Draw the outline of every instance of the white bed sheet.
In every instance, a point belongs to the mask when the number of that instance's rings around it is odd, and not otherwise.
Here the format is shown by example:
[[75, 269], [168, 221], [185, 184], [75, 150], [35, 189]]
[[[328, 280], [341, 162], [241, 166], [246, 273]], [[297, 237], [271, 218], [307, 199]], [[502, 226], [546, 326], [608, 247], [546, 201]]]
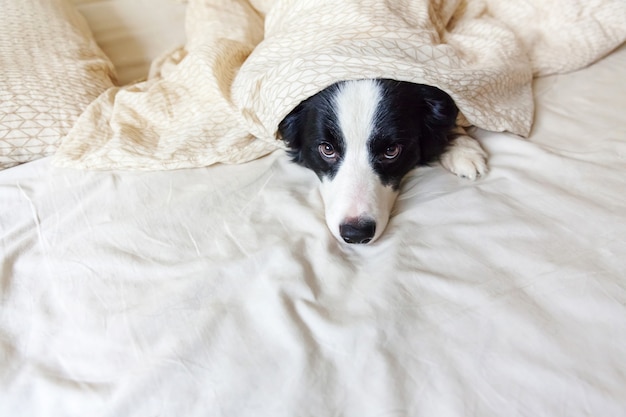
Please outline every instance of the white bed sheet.
[[248, 164], [164, 172], [84, 172], [54, 169], [48, 158], [0, 172], [0, 416], [498, 416], [622, 416], [626, 414], [626, 162], [625, 82], [626, 51], [625, 47], [585, 71], [537, 80], [536, 126], [530, 139], [481, 131], [475, 132], [491, 155], [489, 176], [473, 184], [454, 177], [438, 166], [420, 169], [408, 178], [385, 236], [371, 247], [347, 247], [336, 242], [325, 228], [315, 176], [276, 153]]

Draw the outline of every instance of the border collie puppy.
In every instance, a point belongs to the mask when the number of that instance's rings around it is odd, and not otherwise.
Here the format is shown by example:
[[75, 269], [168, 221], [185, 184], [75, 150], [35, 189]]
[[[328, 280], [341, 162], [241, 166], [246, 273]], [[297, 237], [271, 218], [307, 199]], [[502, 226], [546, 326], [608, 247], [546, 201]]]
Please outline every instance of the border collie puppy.
[[341, 241], [353, 244], [365, 244], [375, 241], [385, 229], [403, 177], [415, 167], [439, 160], [445, 168], [459, 176], [474, 179], [487, 173], [487, 155], [476, 140], [466, 135], [464, 130], [456, 126], [458, 110], [450, 95], [435, 87], [386, 79], [343, 81], [332, 85], [299, 104], [279, 125], [279, 132], [288, 147], [288, 151], [294, 162], [314, 171], [321, 180], [321, 193], [325, 208], [326, 222], [332, 234]]

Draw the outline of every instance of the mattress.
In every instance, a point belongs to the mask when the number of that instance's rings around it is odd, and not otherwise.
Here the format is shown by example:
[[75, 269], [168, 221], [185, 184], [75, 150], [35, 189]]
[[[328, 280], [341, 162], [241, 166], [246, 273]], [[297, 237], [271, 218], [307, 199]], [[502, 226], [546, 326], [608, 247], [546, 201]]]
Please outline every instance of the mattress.
[[[464, 181], [437, 165], [416, 169], [406, 178], [387, 231], [375, 244], [350, 246], [337, 242], [326, 228], [315, 174], [291, 163], [282, 150], [248, 163], [169, 171], [82, 171], [53, 167], [51, 156], [0, 171], [0, 415], [5, 416], [523, 416], [626, 416], [626, 123], [623, 113], [626, 103], [626, 49], [624, 45], [608, 57], [580, 71], [535, 80], [535, 122], [529, 138], [477, 129], [471, 131], [489, 153], [490, 174], [475, 182]], [[184, 40], [184, 4], [171, 1], [84, 0], [77, 3], [101, 46], [115, 64], [121, 84], [145, 77], [152, 59]]]

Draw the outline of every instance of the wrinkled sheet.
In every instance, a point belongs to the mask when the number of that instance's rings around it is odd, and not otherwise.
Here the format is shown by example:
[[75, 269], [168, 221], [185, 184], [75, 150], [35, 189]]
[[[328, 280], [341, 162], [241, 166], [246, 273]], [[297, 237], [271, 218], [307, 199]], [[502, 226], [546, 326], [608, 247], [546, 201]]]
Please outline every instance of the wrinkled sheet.
[[161, 172], [84, 172], [55, 168], [45, 159], [0, 172], [0, 416], [272, 416], [459, 416], [608, 417], [626, 414], [626, 123], [624, 119], [626, 48], [580, 72], [540, 79], [533, 86], [537, 97], [536, 124], [528, 140], [502, 133], [475, 132], [490, 154], [490, 174], [477, 182], [464, 182], [437, 165], [417, 170], [408, 177], [386, 234], [371, 247], [347, 247], [334, 240], [325, 226], [314, 174], [290, 163], [281, 151], [247, 164]]
[[198, 167], [219, 163], [242, 163], [262, 156], [281, 146], [276, 134], [278, 124], [298, 103], [337, 81], [367, 78], [388, 78], [436, 86], [450, 94], [469, 124], [491, 131], [507, 131], [526, 136], [533, 125], [532, 76], [573, 70], [592, 63], [626, 40], [626, 3], [622, 0], [388, 0], [189, 0], [186, 23], [187, 45], [158, 59], [153, 67], [152, 78], [144, 83], [112, 88], [100, 96], [82, 115], [64, 141], [55, 158], [56, 166], [73, 168], [153, 170]]

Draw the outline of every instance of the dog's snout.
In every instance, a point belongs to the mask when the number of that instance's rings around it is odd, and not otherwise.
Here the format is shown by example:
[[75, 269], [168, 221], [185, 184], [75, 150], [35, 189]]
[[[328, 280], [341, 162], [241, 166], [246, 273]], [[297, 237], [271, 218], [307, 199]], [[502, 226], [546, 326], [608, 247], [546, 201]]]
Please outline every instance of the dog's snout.
[[376, 227], [376, 222], [371, 219], [366, 219], [358, 218], [356, 219], [350, 219], [339, 226], [340, 235], [346, 243], [353, 244], [366, 244], [370, 242], [375, 235]]

